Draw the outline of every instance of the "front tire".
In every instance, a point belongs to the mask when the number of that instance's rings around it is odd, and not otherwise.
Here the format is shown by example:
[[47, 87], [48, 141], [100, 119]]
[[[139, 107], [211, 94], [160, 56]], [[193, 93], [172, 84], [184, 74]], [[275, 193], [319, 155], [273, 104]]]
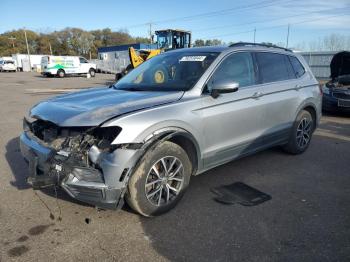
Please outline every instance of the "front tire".
[[314, 120], [312, 116], [309, 111], [303, 110], [298, 114], [298, 115], [294, 123], [292, 128], [291, 133], [288, 144], [285, 145], [284, 148], [285, 151], [291, 154], [300, 154], [306, 151], [311, 141], [312, 135], [315, 128], [315, 125]]
[[89, 73], [91, 77], [95, 77], [96, 73], [94, 69], [92, 67], [89, 71]]
[[178, 145], [172, 142], [166, 141], [149, 150], [142, 158], [137, 168], [129, 180], [128, 189], [126, 196], [126, 200], [130, 207], [142, 215], [148, 217], [162, 214], [174, 208], [183, 196], [189, 184], [192, 167], [190, 160], [186, 152]]

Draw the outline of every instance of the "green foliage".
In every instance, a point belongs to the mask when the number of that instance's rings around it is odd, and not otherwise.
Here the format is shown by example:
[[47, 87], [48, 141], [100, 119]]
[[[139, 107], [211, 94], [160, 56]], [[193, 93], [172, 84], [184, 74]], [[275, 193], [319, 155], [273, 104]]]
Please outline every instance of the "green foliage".
[[[80, 55], [90, 59], [90, 51], [92, 59], [97, 57], [97, 49], [100, 47], [136, 43], [149, 43], [149, 39], [142, 37], [132, 37], [127, 31], [123, 30], [117, 31], [115, 32], [108, 28], [100, 30], [85, 31], [79, 28], [65, 28], [65, 29], [46, 34], [33, 32], [35, 31], [26, 30], [29, 48], [31, 54], [50, 54], [50, 44], [53, 55]], [[10, 56], [16, 53], [27, 53], [26, 45], [25, 41], [24, 30], [20, 29], [6, 32], [0, 35], [0, 57], [5, 56]]]
[[195, 39], [194, 45], [195, 47], [206, 46], [217, 46], [224, 45], [224, 44], [221, 40], [217, 39], [205, 40], [201, 39], [197, 39], [196, 41]]

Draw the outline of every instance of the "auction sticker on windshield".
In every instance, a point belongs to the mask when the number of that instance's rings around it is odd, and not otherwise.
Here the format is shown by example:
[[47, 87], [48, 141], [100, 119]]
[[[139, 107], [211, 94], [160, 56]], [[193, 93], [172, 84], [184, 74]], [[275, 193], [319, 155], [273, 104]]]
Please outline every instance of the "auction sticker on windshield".
[[200, 62], [205, 60], [206, 56], [185, 56], [183, 57], [178, 61], [182, 62], [186, 61], [187, 62], [196, 62], [196, 61]]

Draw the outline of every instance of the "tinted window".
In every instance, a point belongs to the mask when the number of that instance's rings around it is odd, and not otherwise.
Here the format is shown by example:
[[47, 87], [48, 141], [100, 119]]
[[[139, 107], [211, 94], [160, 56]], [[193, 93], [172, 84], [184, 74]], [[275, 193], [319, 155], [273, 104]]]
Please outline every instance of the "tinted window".
[[305, 73], [305, 69], [304, 68], [300, 62], [296, 57], [290, 56], [289, 57], [289, 58], [293, 67], [295, 74], [297, 78], [301, 76]]
[[239, 86], [242, 87], [251, 85], [255, 84], [255, 75], [252, 57], [250, 53], [237, 53], [232, 55], [231, 55], [223, 61], [215, 72], [212, 79], [213, 82], [218, 81], [224, 80], [228, 79], [239, 83]]
[[288, 59], [285, 55], [273, 53], [266, 53], [260, 52], [262, 53], [256, 53], [256, 56], [259, 68], [260, 83], [266, 83], [285, 80], [295, 78], [290, 63]]

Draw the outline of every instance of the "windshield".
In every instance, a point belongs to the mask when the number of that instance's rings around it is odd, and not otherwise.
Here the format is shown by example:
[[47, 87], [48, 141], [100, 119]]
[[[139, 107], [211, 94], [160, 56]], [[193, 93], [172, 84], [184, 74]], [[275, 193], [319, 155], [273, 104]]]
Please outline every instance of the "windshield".
[[131, 71], [118, 82], [114, 86], [116, 89], [142, 91], [186, 91], [192, 88], [210, 65], [220, 53], [208, 52], [193, 52], [189, 51], [187, 52], [167, 52], [152, 58]]

